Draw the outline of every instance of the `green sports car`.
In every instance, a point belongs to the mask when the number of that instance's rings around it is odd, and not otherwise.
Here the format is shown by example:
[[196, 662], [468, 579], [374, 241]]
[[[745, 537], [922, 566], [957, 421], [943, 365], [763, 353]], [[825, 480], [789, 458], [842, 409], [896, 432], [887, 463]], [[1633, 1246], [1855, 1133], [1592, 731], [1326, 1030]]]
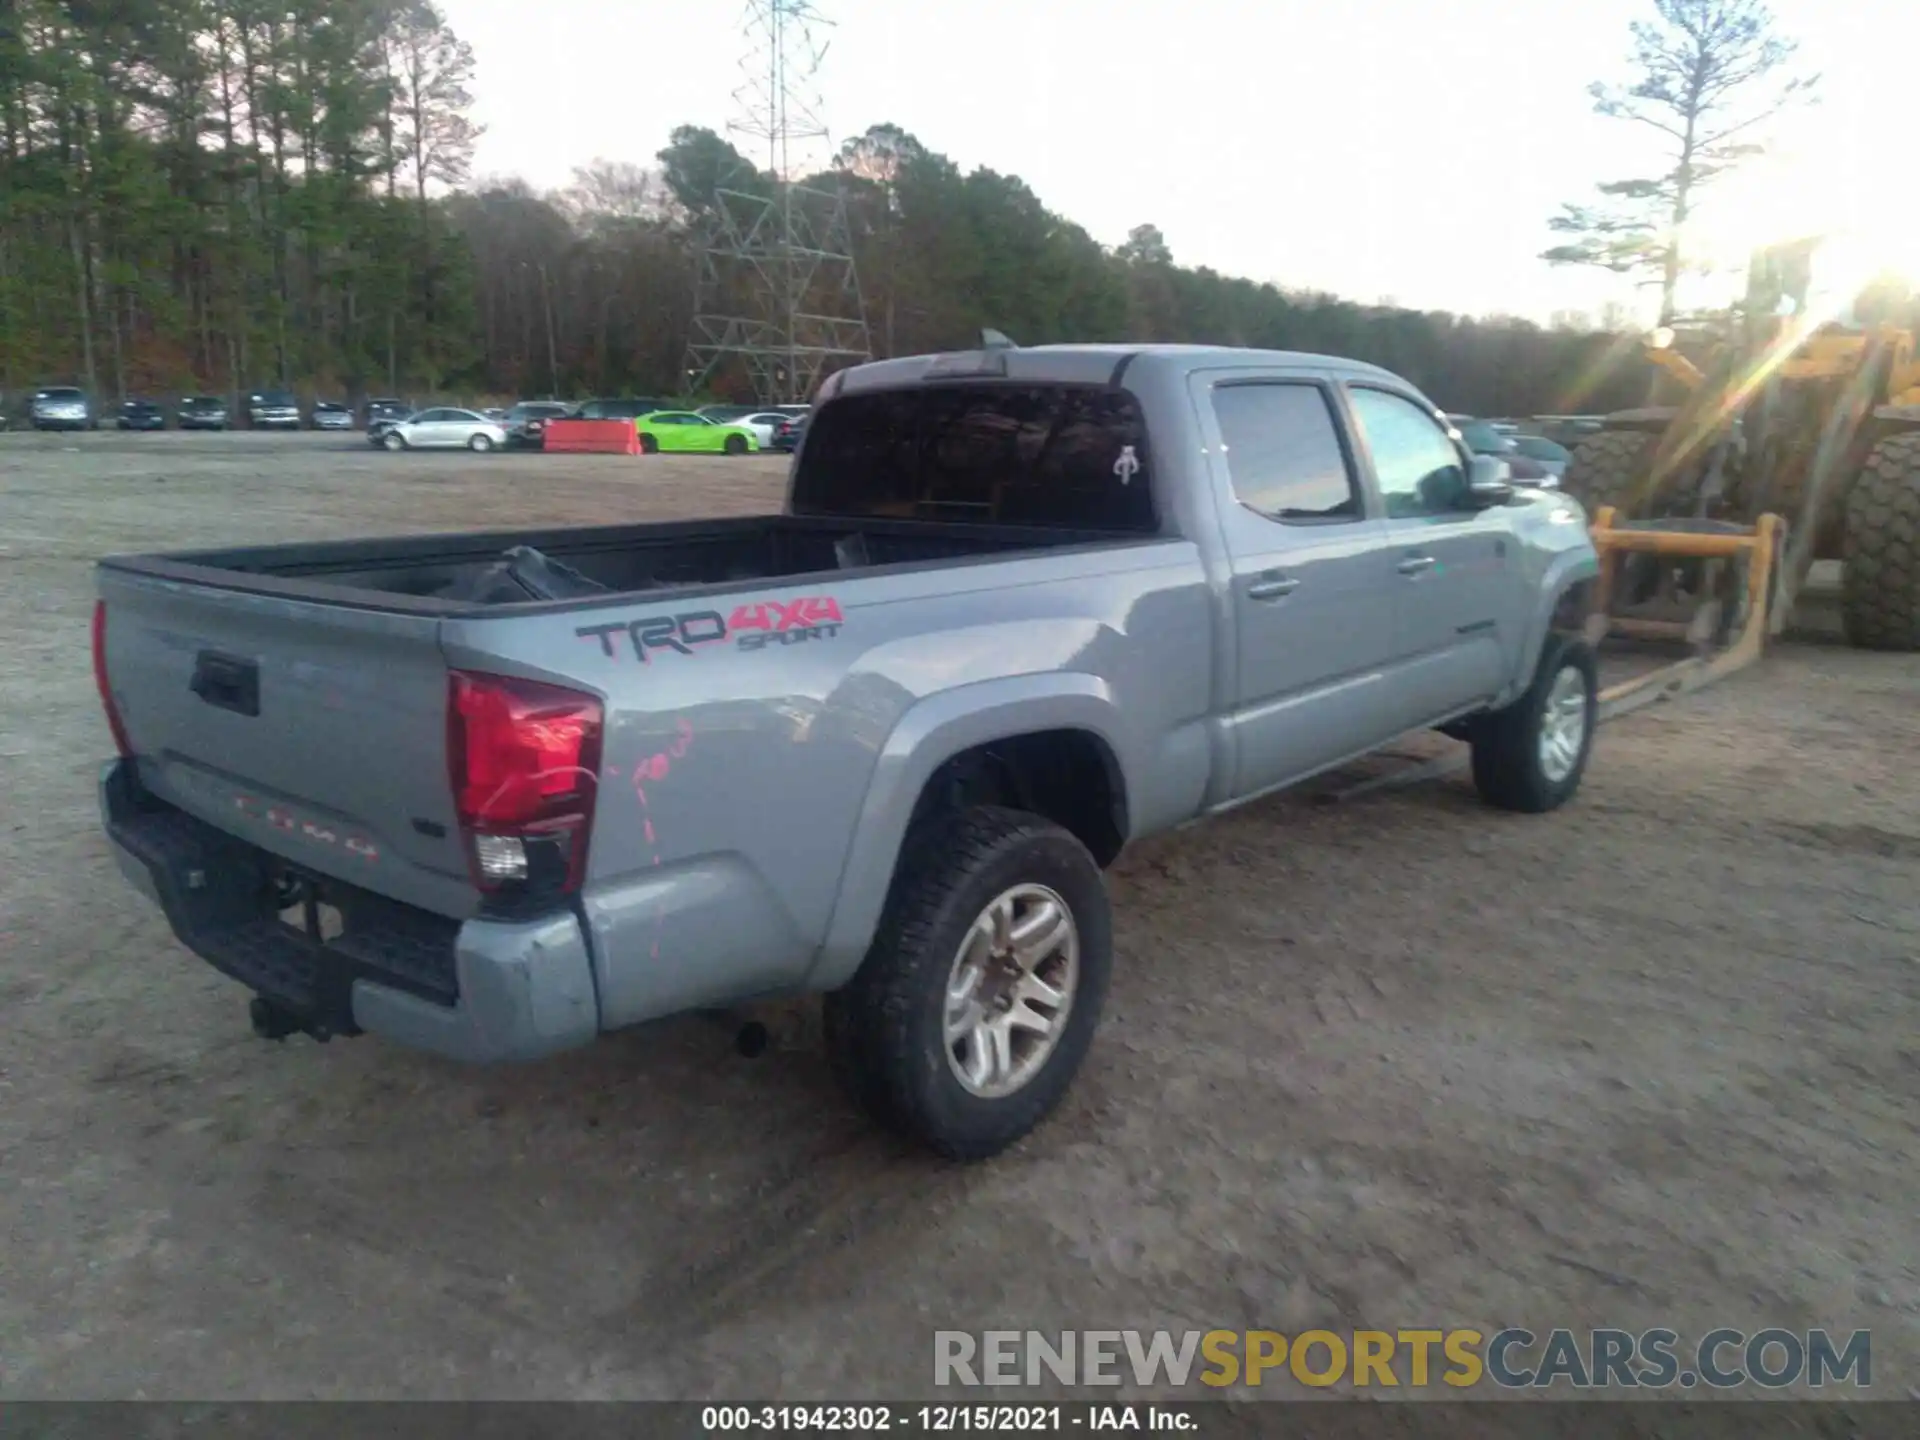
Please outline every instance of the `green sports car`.
[[753, 431], [744, 427], [716, 422], [697, 413], [662, 411], [639, 416], [635, 421], [641, 449], [644, 453], [670, 452], [744, 454], [761, 449]]

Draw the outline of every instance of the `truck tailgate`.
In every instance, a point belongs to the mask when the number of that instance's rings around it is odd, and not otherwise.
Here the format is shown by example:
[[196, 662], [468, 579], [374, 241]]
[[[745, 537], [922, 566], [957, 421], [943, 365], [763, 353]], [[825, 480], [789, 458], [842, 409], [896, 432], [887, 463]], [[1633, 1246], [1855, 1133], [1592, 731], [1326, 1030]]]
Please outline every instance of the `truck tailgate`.
[[271, 597], [148, 577], [108, 567], [99, 573], [106, 675], [144, 786], [160, 798], [287, 861], [445, 916], [470, 915], [479, 898], [464, 864], [447, 765], [447, 674], [435, 617]]

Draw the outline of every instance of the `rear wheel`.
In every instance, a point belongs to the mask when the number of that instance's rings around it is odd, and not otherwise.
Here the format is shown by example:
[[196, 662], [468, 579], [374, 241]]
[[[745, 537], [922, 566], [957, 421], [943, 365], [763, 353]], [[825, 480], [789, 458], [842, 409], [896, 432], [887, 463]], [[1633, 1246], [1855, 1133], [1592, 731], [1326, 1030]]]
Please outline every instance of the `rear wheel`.
[[732, 457], [746, 453], [748, 447], [746, 438], [739, 435], [731, 435], [724, 438], [723, 446], [724, 452]]
[[1588, 437], [1575, 448], [1560, 488], [1581, 502], [1592, 513], [1605, 506], [1624, 506], [1645, 477], [1658, 437], [1641, 430], [1607, 430]]
[[1563, 805], [1577, 791], [1589, 759], [1598, 717], [1598, 680], [1594, 652], [1583, 640], [1552, 634], [1546, 643], [1535, 676], [1527, 691], [1508, 707], [1479, 719], [1472, 729], [1472, 774], [1481, 797], [1498, 808], [1540, 814]]
[[396, 432], [390, 432], [383, 437], [381, 444], [386, 450], [396, 452], [406, 449], [405, 439]]
[[1842, 586], [1842, 620], [1849, 641], [1857, 647], [1895, 651], [1920, 651], [1920, 430], [1886, 436], [1872, 449], [1850, 492], [1845, 510]]
[[475, 434], [468, 440], [468, 448], [477, 453], [484, 453], [490, 451], [494, 448], [494, 443], [490, 437], [484, 434]]
[[639, 438], [640, 451], [644, 454], [656, 454], [659, 450], [658, 440], [652, 435], [642, 433]]
[[996, 807], [972, 807], [931, 822], [910, 839], [871, 950], [852, 982], [825, 1000], [827, 1039], [836, 1074], [857, 1104], [886, 1126], [950, 1158], [968, 1160], [990, 1157], [1026, 1135], [1056, 1108], [1091, 1044], [1111, 970], [1110, 906], [1098, 865], [1079, 839], [1040, 816]]

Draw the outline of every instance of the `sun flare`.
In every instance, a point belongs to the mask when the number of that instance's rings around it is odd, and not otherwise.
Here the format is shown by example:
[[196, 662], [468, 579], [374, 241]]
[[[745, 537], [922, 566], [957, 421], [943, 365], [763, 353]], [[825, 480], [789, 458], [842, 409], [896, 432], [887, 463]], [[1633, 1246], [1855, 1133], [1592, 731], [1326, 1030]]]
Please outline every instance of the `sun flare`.
[[1701, 287], [1715, 292], [1740, 283], [1752, 254], [1762, 247], [1803, 239], [1818, 239], [1808, 307], [1839, 315], [1871, 283], [1888, 279], [1920, 292], [1920, 189], [1894, 182], [1895, 171], [1844, 149], [1826, 154], [1807, 153], [1769, 157], [1729, 177], [1709, 192], [1689, 228], [1687, 252], [1712, 272]]

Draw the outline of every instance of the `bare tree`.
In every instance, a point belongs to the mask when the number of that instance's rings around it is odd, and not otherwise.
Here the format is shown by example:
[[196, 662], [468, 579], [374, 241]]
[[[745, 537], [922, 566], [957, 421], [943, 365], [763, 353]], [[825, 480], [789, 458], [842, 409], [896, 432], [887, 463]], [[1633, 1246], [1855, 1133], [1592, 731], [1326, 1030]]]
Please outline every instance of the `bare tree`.
[[1598, 83], [1589, 88], [1599, 113], [1650, 128], [1661, 136], [1668, 168], [1654, 176], [1611, 181], [1597, 186], [1603, 201], [1594, 205], [1567, 204], [1549, 223], [1553, 230], [1573, 238], [1542, 253], [1551, 263], [1597, 265], [1616, 273], [1657, 275], [1661, 290], [1660, 322], [1674, 318], [1676, 285], [1687, 267], [1686, 228], [1703, 190], [1742, 162], [1764, 152], [1759, 127], [1810, 92], [1819, 77], [1784, 73], [1797, 50], [1796, 43], [1777, 34], [1773, 15], [1761, 0], [1652, 0], [1658, 19], [1632, 23], [1633, 63], [1640, 77], [1626, 89]]
[[554, 197], [569, 219], [586, 231], [638, 221], [660, 221], [666, 218], [670, 196], [662, 178], [639, 164], [597, 157], [586, 165], [573, 168], [571, 184]]
[[394, 146], [412, 174], [417, 199], [424, 204], [430, 181], [456, 186], [468, 178], [475, 144], [484, 130], [468, 117], [475, 63], [471, 46], [453, 32], [432, 0], [415, 0], [402, 9], [388, 43], [388, 62], [395, 120]]

